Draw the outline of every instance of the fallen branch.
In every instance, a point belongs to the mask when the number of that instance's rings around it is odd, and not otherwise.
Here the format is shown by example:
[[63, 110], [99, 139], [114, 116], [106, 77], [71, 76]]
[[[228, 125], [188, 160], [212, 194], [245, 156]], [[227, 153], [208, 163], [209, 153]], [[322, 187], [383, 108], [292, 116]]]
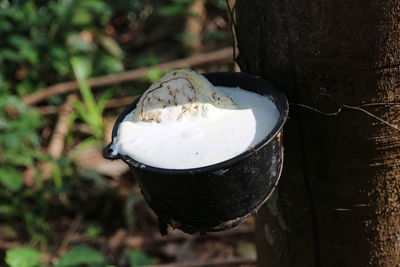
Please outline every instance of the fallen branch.
[[[224, 48], [224, 49], [193, 56], [149, 67], [145, 67], [132, 70], [116, 74], [101, 76], [95, 78], [89, 79], [88, 83], [91, 88], [94, 88], [123, 82], [136, 80], [142, 77], [150, 70], [155, 68], [162, 71], [166, 71], [172, 69], [191, 66], [192, 67], [215, 62], [227, 59], [232, 58], [232, 48]], [[40, 102], [51, 96], [62, 94], [78, 90], [78, 85], [76, 81], [70, 81], [68, 82], [60, 83], [43, 89], [37, 92], [23, 98], [23, 102], [28, 105], [32, 105]]]
[[24, 244], [17, 242], [2, 240], [1, 239], [0, 246], [0, 250], [7, 250], [19, 247], [22, 247], [26, 244]]
[[106, 103], [105, 108], [110, 108], [123, 107], [128, 105], [134, 101], [138, 96], [126, 96], [128, 97], [123, 97], [119, 98], [111, 99]]
[[68, 132], [68, 123], [71, 115], [74, 109], [73, 107], [74, 103], [77, 98], [76, 95], [69, 95], [65, 103], [62, 107], [59, 114], [58, 120], [48, 147], [48, 153], [51, 157], [55, 159], [59, 159], [61, 155], [64, 148], [64, 144], [65, 138]]
[[[107, 109], [112, 108], [123, 107], [128, 105], [135, 100], [138, 96], [125, 96], [127, 97], [123, 97], [111, 99], [105, 104], [105, 108]], [[50, 115], [57, 114], [60, 112], [61, 108], [56, 106], [46, 106], [42, 107], [38, 108], [40, 114], [43, 115]]]
[[[61, 155], [64, 148], [65, 138], [68, 132], [68, 123], [71, 115], [73, 111], [73, 104], [76, 99], [76, 95], [69, 95], [64, 105], [61, 107], [59, 115], [54, 131], [47, 149], [47, 153], [54, 159], [60, 159]], [[53, 163], [49, 162], [45, 162], [40, 168], [41, 170], [43, 179], [46, 180], [51, 177], [51, 173], [53, 169]]]
[[61, 255], [65, 254], [67, 252], [67, 248], [72, 238], [74, 233], [76, 232], [78, 228], [81, 223], [83, 217], [81, 214], [77, 214], [71, 223], [70, 223], [66, 233], [58, 249], [58, 254]]

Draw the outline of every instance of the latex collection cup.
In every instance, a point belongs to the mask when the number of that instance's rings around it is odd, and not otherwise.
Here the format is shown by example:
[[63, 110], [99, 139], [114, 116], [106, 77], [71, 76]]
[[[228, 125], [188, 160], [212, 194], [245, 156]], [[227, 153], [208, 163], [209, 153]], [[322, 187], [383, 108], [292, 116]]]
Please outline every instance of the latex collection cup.
[[[214, 86], [237, 87], [257, 93], [266, 97], [274, 103], [279, 113], [279, 117], [273, 129], [255, 145], [234, 157], [217, 163], [197, 168], [177, 169], [155, 167], [136, 160], [124, 154], [116, 153], [112, 148], [112, 143], [106, 146], [103, 152], [103, 156], [108, 159], [121, 159], [128, 164], [133, 175], [140, 187], [143, 195], [149, 205], [158, 216], [161, 234], [166, 234], [168, 225], [189, 233], [227, 230], [243, 222], [253, 213], [256, 212], [271, 195], [279, 180], [283, 164], [282, 130], [288, 116], [289, 106], [285, 95], [276, 89], [267, 81], [259, 77], [242, 73], [226, 72], [219, 73], [207, 73], [203, 74]], [[117, 137], [119, 126], [126, 116], [134, 111], [138, 103], [137, 99], [122, 112], [115, 123], [112, 135], [112, 141]]]

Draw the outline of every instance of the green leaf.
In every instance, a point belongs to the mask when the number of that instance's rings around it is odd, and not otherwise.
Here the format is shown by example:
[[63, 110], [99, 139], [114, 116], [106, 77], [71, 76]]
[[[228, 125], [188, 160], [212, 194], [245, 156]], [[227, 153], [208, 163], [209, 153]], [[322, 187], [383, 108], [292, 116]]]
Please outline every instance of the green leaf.
[[124, 68], [121, 60], [117, 58], [110, 56], [106, 55], [106, 56], [101, 57], [98, 66], [98, 68], [103, 70], [107, 73], [115, 73], [123, 71]]
[[89, 114], [86, 109], [82, 102], [76, 101], [74, 104], [74, 106], [76, 110], [80, 117], [85, 121], [89, 120], [90, 118]]
[[3, 58], [4, 60], [8, 60], [12, 62], [18, 62], [22, 61], [22, 57], [19, 55], [17, 51], [10, 49], [5, 48], [0, 51], [0, 58]]
[[112, 55], [120, 59], [124, 56], [124, 53], [118, 44], [113, 38], [106, 36], [100, 36], [99, 39], [100, 42], [103, 47]]
[[11, 31], [12, 29], [12, 23], [6, 20], [2, 19], [1, 21], [0, 19], [0, 31], [4, 33], [5, 32]]
[[[30, 93], [30, 92], [35, 91], [35, 86], [37, 86], [37, 84], [32, 84], [32, 82], [27, 78], [25, 78], [25, 79], [18, 83], [16, 87], [16, 91], [17, 91], [19, 96], [24, 96]], [[26, 60], [25, 56], [23, 59], [24, 60]]]
[[15, 207], [14, 207], [10, 205], [0, 205], [0, 214], [7, 215], [11, 215], [15, 213], [16, 211], [15, 212]]
[[82, 2], [81, 6], [85, 8], [89, 9], [98, 13], [104, 13], [110, 11], [110, 9], [107, 5], [107, 4], [102, 1], [96, 0], [86, 0]]
[[[84, 106], [76, 105], [78, 111], [80, 115], [91, 128], [95, 137], [101, 139], [103, 134], [103, 127], [102, 108], [98, 106], [91, 90], [88, 84], [87, 78], [90, 72], [91, 68], [90, 61], [82, 57], [74, 57], [71, 59], [71, 63], [73, 70], [78, 82], [80, 91], [84, 102]], [[84, 110], [87, 113], [83, 113]]]
[[5, 130], [9, 128], [8, 122], [5, 118], [1, 117], [0, 118], [0, 130]]
[[27, 60], [31, 63], [33, 64], [38, 62], [38, 54], [36, 50], [34, 49], [33, 44], [31, 40], [23, 36], [17, 35], [11, 35], [8, 39], [8, 43], [18, 49], [20, 54]]
[[99, 108], [99, 113], [102, 114], [105, 108], [105, 106], [108, 101], [112, 96], [113, 95], [113, 91], [112, 90], [108, 90], [101, 94], [101, 95], [98, 99], [97, 104], [98, 110]]
[[57, 164], [53, 164], [53, 168], [52, 173], [54, 184], [57, 188], [61, 188], [63, 183], [62, 178], [62, 168]]
[[186, 13], [186, 11], [184, 7], [180, 5], [171, 5], [164, 6], [159, 9], [158, 11], [160, 15], [165, 16], [181, 15]]
[[98, 238], [103, 232], [104, 231], [102, 227], [100, 226], [89, 226], [85, 233], [85, 237], [86, 236], [92, 240], [97, 240]]
[[129, 266], [134, 267], [139, 266], [143, 266], [152, 265], [156, 264], [156, 260], [150, 257], [144, 253], [140, 251], [136, 251], [130, 250], [127, 255], [128, 259]]
[[181, 34], [176, 34], [174, 35], [175, 39], [176, 39], [181, 42], [186, 43], [187, 43], [195, 39], [195, 36], [193, 34], [189, 33], [179, 33]]
[[63, 59], [63, 60], [67, 59], [68, 55], [68, 54], [64, 47], [60, 46], [53, 46], [52, 48], [51, 46], [50, 54], [54, 57], [58, 59]]
[[59, 74], [62, 77], [69, 74], [71, 71], [69, 64], [65, 64], [68, 60], [69, 56], [67, 50], [65, 47], [59, 46], [51, 47], [50, 54], [52, 58], [51, 65]]
[[23, 49], [22, 48], [20, 52], [23, 57], [27, 59], [26, 60], [32, 64], [38, 63], [39, 59], [39, 57], [37, 51], [32, 48], [28, 47], [27, 47]]
[[76, 12], [72, 18], [72, 20], [73, 24], [79, 26], [83, 26], [92, 23], [93, 18], [94, 18], [92, 14], [89, 13], [85, 10], [78, 10], [80, 11]]
[[212, 5], [216, 6], [217, 8], [225, 10], [227, 9], [226, 0], [212, 0], [210, 1]]
[[65, 1], [60, 1], [58, 4], [54, 3], [54, 8], [55, 8], [58, 15], [60, 16], [59, 21], [62, 23], [70, 20], [73, 13], [78, 7], [78, 5], [82, 2], [78, 0], [63, 0]]
[[40, 253], [37, 251], [33, 249], [26, 247], [21, 247], [12, 249], [6, 251], [6, 255], [5, 262], [11, 267], [34, 267], [38, 265], [39, 263], [40, 257]]
[[90, 75], [92, 71], [91, 62], [88, 58], [84, 57], [73, 57], [71, 60], [71, 64], [73, 68], [75, 74], [78, 80], [86, 80]]
[[23, 178], [21, 174], [15, 168], [5, 165], [7, 166], [1, 166], [0, 169], [0, 184], [1, 184], [9, 190], [14, 192], [20, 190], [23, 185]]
[[52, 62], [52, 64], [53, 67], [61, 77], [68, 75], [71, 71], [71, 70], [68, 64], [64, 64], [66, 63], [59, 61], [56, 61]]
[[23, 36], [19, 35], [11, 35], [8, 39], [8, 43], [16, 48], [22, 49], [20, 48], [30, 47], [31, 45], [31, 41], [27, 38]]
[[[33, 161], [31, 153], [25, 149], [19, 149], [19, 151], [11, 151], [13, 150], [5, 151], [4, 153], [4, 157], [10, 165], [11, 164], [18, 166], [31, 166], [33, 165]], [[1, 173], [1, 168], [0, 171]]]
[[59, 267], [64, 267], [80, 265], [86, 264], [89, 265], [101, 265], [103, 266], [107, 264], [107, 261], [105, 257], [98, 251], [88, 246], [82, 245], [74, 247], [70, 252], [69, 252], [60, 258], [60, 259], [59, 263], [54, 266]]
[[[108, 1], [90, 0], [84, 0], [86, 1], [82, 1], [82, 7], [87, 9], [87, 12], [92, 12], [96, 19], [96, 24], [99, 23], [102, 25], [106, 25], [110, 21], [112, 14], [111, 6], [110, 8], [105, 2], [107, 2]], [[113, 4], [111, 5], [114, 5], [114, 1]]]

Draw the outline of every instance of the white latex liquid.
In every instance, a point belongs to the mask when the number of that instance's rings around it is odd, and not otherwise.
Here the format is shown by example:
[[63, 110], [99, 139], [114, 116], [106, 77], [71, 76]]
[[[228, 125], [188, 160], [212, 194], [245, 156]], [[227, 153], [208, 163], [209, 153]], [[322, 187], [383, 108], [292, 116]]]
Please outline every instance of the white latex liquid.
[[160, 168], [173, 169], [186, 169], [202, 167], [218, 163], [234, 157], [256, 145], [273, 129], [279, 119], [279, 112], [276, 107], [267, 97], [245, 90], [238, 88], [218, 87], [218, 89], [231, 98], [236, 103], [236, 108], [218, 108], [206, 116], [187, 116], [175, 121], [167, 121], [160, 123], [154, 122], [134, 121], [134, 116], [131, 112], [119, 125], [118, 134], [113, 144], [113, 152], [128, 156], [144, 164]]

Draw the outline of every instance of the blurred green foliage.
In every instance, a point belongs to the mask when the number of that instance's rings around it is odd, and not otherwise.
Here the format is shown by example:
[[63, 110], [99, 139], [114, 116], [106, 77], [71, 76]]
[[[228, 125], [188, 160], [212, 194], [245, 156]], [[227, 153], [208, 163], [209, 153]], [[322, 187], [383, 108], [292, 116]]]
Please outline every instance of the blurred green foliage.
[[[23, 247], [6, 250], [5, 259], [0, 259], [0, 265], [5, 263], [11, 267], [40, 267], [40, 251], [51, 251], [59, 245], [60, 237], [53, 227], [61, 215], [70, 218], [79, 213], [97, 212], [98, 205], [102, 205], [99, 196], [108, 196], [111, 189], [105, 178], [94, 171], [77, 168], [72, 161], [74, 154], [64, 155], [59, 159], [55, 160], [44, 154], [40, 144], [41, 140], [40, 131], [47, 121], [36, 112], [22, 103], [21, 98], [46, 86], [65, 81], [77, 79], [82, 98], [74, 104], [76, 112], [71, 120], [80, 119], [91, 128], [91, 138], [80, 137], [80, 144], [92, 145], [103, 139], [103, 113], [106, 100], [111, 96], [113, 90], [103, 90], [102, 94], [94, 94], [88, 84], [88, 79], [93, 76], [121, 72], [126, 67], [140, 67], [159, 64], [164, 60], [151, 50], [141, 53], [130, 51], [130, 47], [119, 44], [115, 39], [120, 26], [123, 33], [132, 32], [140, 27], [140, 33], [145, 35], [172, 17], [182, 20], [191, 15], [187, 8], [193, 0], [44, 0], [0, 0], [0, 217], [5, 226], [0, 231], [0, 235], [13, 241], [21, 240], [33, 248]], [[59, 259], [58, 266], [109, 266], [110, 259], [92, 247], [79, 245]], [[129, 231], [135, 224], [136, 218], [132, 211], [137, 202], [133, 195], [126, 199], [120, 215]], [[127, 251], [125, 255], [128, 266], [138, 266], [154, 264], [156, 260], [139, 251]], [[93, 243], [98, 242], [100, 236], [109, 230], [98, 222], [95, 226], [88, 226], [84, 235]], [[146, 85], [159, 79], [165, 73], [155, 67], [150, 69], [140, 82]], [[182, 24], [170, 33], [177, 45], [192, 37], [183, 31]], [[43, 181], [38, 165], [43, 162], [51, 163], [53, 168], [51, 180]], [[205, 40], [219, 40], [225, 38], [225, 32], [219, 31], [205, 36]], [[225, 9], [225, 0], [210, 0], [206, 2], [218, 9]], [[46, 101], [54, 106], [64, 102], [63, 96], [55, 96]], [[113, 35], [106, 29], [112, 24], [115, 31]], [[123, 25], [112, 22], [119, 18]], [[68, 136], [70, 144], [74, 143], [73, 137]], [[86, 203], [97, 202], [92, 205]]]
[[59, 262], [54, 267], [78, 267], [83, 265], [88, 266], [104, 267], [108, 265], [107, 259], [105, 257], [102, 253], [88, 246], [82, 245], [75, 247], [70, 251], [66, 254], [60, 258]]
[[[17, 97], [8, 95], [0, 95], [0, 151], [3, 151], [0, 155], [0, 185], [7, 189], [11, 193], [16, 192], [21, 189], [23, 182], [23, 178], [20, 170], [24, 167], [35, 167], [35, 161], [40, 155], [37, 148], [39, 147], [39, 138], [36, 131], [40, 127], [41, 123], [39, 114], [34, 111], [23, 104]], [[1, 205], [0, 212], [1, 214]]]
[[191, 14], [187, 11], [187, 9], [188, 5], [194, 1], [192, 0], [171, 0], [167, 3], [163, 5], [158, 9], [158, 13], [163, 16], [174, 16], [172, 15], [187, 16]]
[[19, 221], [30, 235], [33, 243], [47, 243], [47, 238], [48, 226], [45, 221], [44, 216], [46, 214], [48, 205], [43, 205], [44, 195], [40, 194], [35, 190], [24, 187], [24, 183], [23, 172], [29, 169], [32, 173], [32, 178], [36, 188], [42, 188], [42, 182], [38, 174], [36, 166], [38, 159], [45, 159], [44, 155], [39, 152], [39, 138], [37, 131], [41, 124], [40, 117], [36, 112], [22, 103], [17, 97], [13, 96], [0, 94], [0, 148], [1, 152], [0, 157], [0, 217], [11, 220], [15, 220]]
[[[32, 109], [23, 104], [20, 98], [50, 84], [73, 79], [74, 71], [71, 62], [73, 58], [80, 58], [75, 67], [75, 74], [80, 82], [83, 98], [79, 114], [83, 120], [92, 122], [94, 135], [97, 139], [102, 138], [102, 129], [100, 130], [105, 99], [109, 94], [96, 101], [85, 83], [89, 74], [97, 75], [122, 71], [125, 54], [117, 42], [106, 34], [105, 28], [110, 22], [114, 13], [121, 12], [128, 14], [131, 22], [137, 19], [143, 1], [61, 0], [37, 1], [18, 1], [0, 0], [0, 148], [1, 152], [0, 159], [0, 217], [8, 221], [19, 222], [12, 227], [21, 231], [21, 235], [27, 235], [32, 245], [45, 248], [52, 243], [53, 235], [48, 221], [55, 206], [64, 206], [68, 204], [68, 194], [76, 187], [83, 183], [77, 179], [69, 179], [64, 184], [61, 177], [73, 175], [76, 171], [67, 156], [55, 161], [40, 152], [40, 140], [38, 132], [43, 125], [41, 116]], [[42, 181], [37, 165], [42, 161], [53, 162], [53, 180]], [[82, 72], [83, 61], [96, 68], [87, 73]], [[9, 251], [11, 259], [17, 252]], [[23, 180], [29, 177], [29, 187]], [[91, 117], [85, 118], [86, 113]]]
[[140, 266], [155, 265], [156, 263], [156, 261], [155, 260], [144, 253], [140, 251], [134, 250], [129, 250], [127, 254], [129, 266], [132, 267]]
[[[44, 185], [37, 168], [38, 160], [45, 161], [49, 159], [39, 151], [39, 137], [37, 131], [41, 125], [41, 119], [38, 113], [25, 105], [16, 97], [2, 93], [0, 96], [0, 148], [1, 152], [0, 157], [0, 217], [5, 219], [18, 221], [24, 228], [31, 238], [31, 242], [37, 244], [47, 244], [49, 228], [46, 220], [50, 203], [47, 203]], [[24, 176], [30, 176], [31, 187], [25, 187], [23, 173], [27, 171], [31, 173]], [[65, 167], [64, 171], [69, 170]]]
[[89, 238], [93, 241], [97, 241], [98, 237], [103, 233], [103, 228], [99, 226], [89, 226], [85, 233], [85, 236]]
[[226, 0], [209, 0], [209, 2], [218, 8], [223, 10], [227, 9], [227, 7]]
[[124, 9], [128, 6], [130, 14], [138, 13], [140, 1], [126, 1], [136, 3], [136, 5], [119, 1], [117, 6], [110, 5], [111, 1], [93, 0], [84, 0], [15, 1], [0, 0], [0, 34], [2, 41], [0, 53], [0, 88], [20, 96], [26, 95], [46, 85], [72, 79], [72, 69], [69, 63], [71, 58], [78, 55], [86, 57], [96, 68], [92, 74], [97, 75], [122, 71], [123, 69], [122, 61], [124, 54], [117, 42], [106, 34], [104, 28], [110, 20], [114, 10]]
[[[62, 256], [54, 266], [57, 267], [78, 267], [82, 266], [95, 267], [110, 267], [115, 265], [109, 265], [109, 260], [99, 251], [89, 246], [83, 245], [79, 245], [72, 248], [69, 252]], [[11, 249], [6, 252], [6, 264], [10, 267], [43, 267], [40, 263], [40, 252], [34, 249], [27, 247], [21, 247], [17, 248]], [[126, 261], [130, 267], [144, 266], [156, 264], [156, 261], [151, 257], [141, 251], [133, 250], [129, 250], [126, 255]]]
[[37, 267], [39, 266], [40, 254], [39, 252], [31, 248], [25, 247], [18, 247], [20, 248], [16, 248], [8, 250], [6, 254], [6, 258], [5, 260], [9, 267]]
[[98, 102], [95, 98], [88, 83], [88, 79], [92, 71], [91, 62], [87, 58], [83, 57], [72, 57], [71, 62], [72, 68], [79, 86], [83, 101], [77, 101], [75, 104], [75, 108], [79, 116], [91, 129], [93, 136], [94, 140], [102, 140], [104, 131], [103, 118], [103, 113], [105, 106], [106, 102], [111, 95], [112, 91], [106, 91], [100, 96]]

